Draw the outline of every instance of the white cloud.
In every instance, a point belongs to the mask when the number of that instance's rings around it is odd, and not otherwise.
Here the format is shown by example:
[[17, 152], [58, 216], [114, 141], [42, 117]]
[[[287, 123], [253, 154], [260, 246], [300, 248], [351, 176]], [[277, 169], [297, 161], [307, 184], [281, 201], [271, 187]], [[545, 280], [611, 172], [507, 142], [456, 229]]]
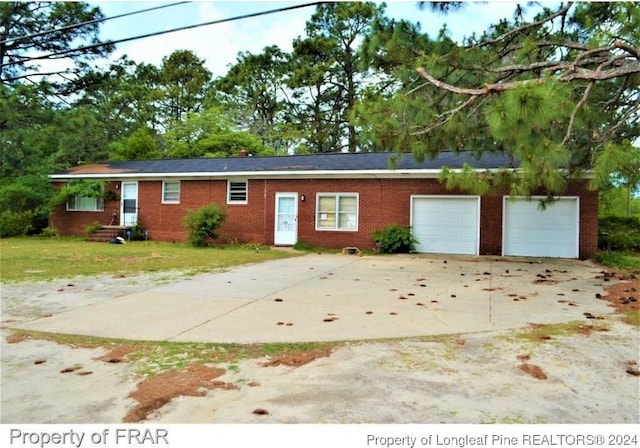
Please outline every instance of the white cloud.
[[[113, 60], [127, 53], [130, 59], [159, 66], [163, 58], [180, 49], [188, 49], [206, 61], [206, 65], [215, 77], [224, 76], [229, 66], [235, 63], [239, 52], [261, 53], [265, 46], [276, 45], [286, 52], [291, 51], [294, 38], [305, 35], [305, 23], [315, 11], [315, 6], [206, 26], [118, 44]], [[105, 22], [103, 26], [102, 38], [118, 39], [197, 24], [236, 17], [247, 14], [298, 5], [303, 2], [255, 1], [216, 2], [199, 1]], [[428, 7], [422, 10], [418, 9], [416, 1], [389, 1], [387, 5], [386, 14], [395, 18], [403, 18], [413, 22], [421, 22], [422, 31], [434, 38], [444, 22], [446, 23], [453, 39], [459, 39], [474, 32], [479, 33], [503, 17], [511, 18], [517, 3], [509, 1], [467, 3], [463, 9], [444, 15], [432, 12]], [[160, 5], [164, 2], [103, 2], [96, 3], [107, 17]]]
[[491, 25], [496, 23], [502, 18], [511, 18], [518, 2], [508, 1], [474, 2], [466, 2], [461, 9], [444, 14], [432, 11], [429, 5], [420, 10], [415, 1], [392, 1], [387, 3], [386, 11], [388, 15], [397, 19], [403, 18], [413, 23], [420, 22], [422, 31], [428, 34], [433, 40], [446, 22], [451, 39], [461, 41], [463, 37], [473, 34], [479, 35]]
[[[297, 10], [221, 23], [175, 32], [119, 44], [112, 58], [117, 58], [125, 54], [134, 61], [147, 63], [159, 66], [163, 58], [177, 50], [186, 49], [193, 51], [197, 56], [206, 60], [205, 64], [215, 77], [225, 75], [229, 65], [235, 63], [238, 52], [247, 51], [256, 54], [261, 52], [266, 45], [277, 45], [284, 51], [290, 51], [294, 38], [303, 34], [306, 21], [313, 12], [313, 8], [303, 8]], [[156, 27], [152, 29], [152, 23], [146, 23], [142, 32], [142, 27], [129, 28], [128, 35], [109, 37], [115, 39], [135, 34], [140, 34], [226, 19], [249, 13], [284, 7], [276, 3], [245, 3], [241, 10], [237, 1], [235, 5], [223, 2], [196, 2], [188, 15], [176, 15], [176, 20], [168, 22], [160, 21], [155, 22]], [[111, 32], [122, 34], [122, 28]], [[139, 2], [136, 9], [143, 8]]]

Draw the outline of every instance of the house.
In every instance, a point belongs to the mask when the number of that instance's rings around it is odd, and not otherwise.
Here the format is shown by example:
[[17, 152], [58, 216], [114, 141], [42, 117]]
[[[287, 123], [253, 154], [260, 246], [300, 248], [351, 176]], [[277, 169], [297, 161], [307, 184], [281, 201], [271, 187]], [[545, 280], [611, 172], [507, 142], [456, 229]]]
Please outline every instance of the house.
[[597, 193], [588, 189], [585, 181], [569, 184], [565, 194], [543, 211], [536, 198], [512, 197], [502, 193], [480, 196], [448, 189], [438, 179], [442, 166], [460, 170], [466, 164], [479, 171], [513, 166], [513, 161], [506, 156], [484, 155], [479, 161], [469, 152], [441, 152], [437, 159], [417, 163], [410, 154], [404, 155], [392, 170], [389, 165], [390, 153], [340, 153], [263, 157], [240, 156], [231, 158], [125, 161], [80, 166], [49, 175], [52, 181], [60, 186], [74, 179], [107, 181], [105, 199], [74, 197], [52, 213], [50, 225], [57, 228], [62, 235], [83, 235], [86, 226], [96, 221], [105, 225], [131, 226], [138, 223], [147, 230], [149, 239], [167, 241], [185, 241], [187, 235], [182, 223], [185, 213], [211, 203], [225, 205], [227, 216], [219, 241], [288, 246], [301, 241], [317, 246], [334, 248], [355, 247], [363, 249], [373, 248], [372, 232], [394, 223], [412, 226], [412, 232], [418, 240], [417, 252], [438, 253], [580, 258], [593, 258], [597, 250]]

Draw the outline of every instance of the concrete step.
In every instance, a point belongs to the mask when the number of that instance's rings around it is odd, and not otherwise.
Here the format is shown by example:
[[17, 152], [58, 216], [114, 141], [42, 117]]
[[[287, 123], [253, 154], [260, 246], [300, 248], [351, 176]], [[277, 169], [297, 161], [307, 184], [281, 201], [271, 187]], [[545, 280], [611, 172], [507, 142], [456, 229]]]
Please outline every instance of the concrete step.
[[114, 238], [119, 236], [124, 238], [126, 229], [117, 227], [104, 227], [97, 230], [90, 236], [85, 240], [91, 242], [109, 242]]

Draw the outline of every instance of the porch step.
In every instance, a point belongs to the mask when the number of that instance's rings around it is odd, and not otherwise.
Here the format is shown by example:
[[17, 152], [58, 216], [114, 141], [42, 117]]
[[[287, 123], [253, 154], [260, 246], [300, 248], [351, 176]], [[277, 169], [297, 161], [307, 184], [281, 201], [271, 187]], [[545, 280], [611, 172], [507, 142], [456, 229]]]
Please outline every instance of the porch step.
[[104, 226], [96, 231], [89, 237], [85, 241], [92, 242], [109, 242], [114, 238], [119, 236], [125, 238], [126, 238], [126, 233], [127, 227], [115, 226]]

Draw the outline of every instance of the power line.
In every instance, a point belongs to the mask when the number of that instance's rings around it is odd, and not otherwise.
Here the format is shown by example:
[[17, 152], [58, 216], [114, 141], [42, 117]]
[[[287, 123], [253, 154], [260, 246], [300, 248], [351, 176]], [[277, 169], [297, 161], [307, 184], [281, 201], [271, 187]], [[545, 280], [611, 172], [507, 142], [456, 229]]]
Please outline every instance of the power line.
[[106, 21], [156, 10], [188, 3], [192, 3], [189, 1], [183, 1], [181, 2], [173, 3], [131, 12], [121, 14], [101, 19], [96, 19], [62, 27], [43, 31], [27, 35], [10, 38], [0, 41], [0, 44], [8, 43], [41, 36], [56, 32], [65, 31], [96, 23], [106, 22]]
[[234, 21], [266, 15], [284, 12], [292, 10], [304, 8], [312, 6], [317, 6], [327, 2], [313, 2], [304, 4], [280, 8], [223, 19], [216, 20], [157, 32], [111, 41], [90, 45], [83, 47], [51, 53], [45, 55], [29, 57], [20, 61], [10, 62], [4, 63], [0, 65], [2, 67], [14, 65], [32, 61], [52, 58], [55, 56], [60, 56], [67, 55], [71, 53], [78, 52], [115, 44], [167, 34], [175, 32]]
[[[59, 95], [55, 93], [53, 93], [53, 96], [57, 97], [59, 100], [68, 106], [70, 106], [72, 105]], [[37, 83], [34, 81], [28, 78], [25, 78], [27, 82], [37, 86]], [[41, 103], [43, 102], [38, 101], [41, 107], [44, 109], [47, 108]]]

